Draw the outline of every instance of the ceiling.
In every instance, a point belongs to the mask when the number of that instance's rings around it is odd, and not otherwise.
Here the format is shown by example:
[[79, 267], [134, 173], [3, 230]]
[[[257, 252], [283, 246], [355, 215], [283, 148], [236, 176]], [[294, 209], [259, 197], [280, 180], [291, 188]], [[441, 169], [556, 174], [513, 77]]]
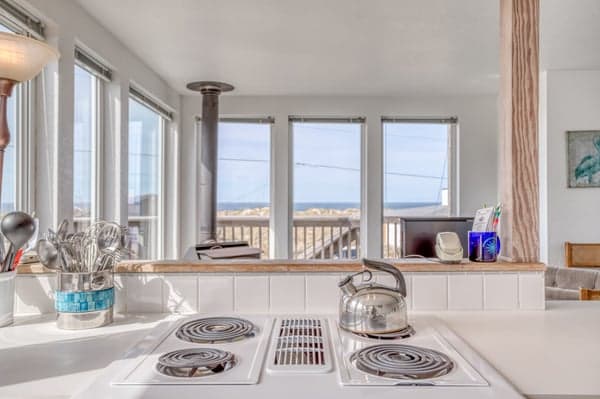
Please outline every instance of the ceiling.
[[[193, 94], [185, 89], [186, 83], [197, 80], [219, 80], [234, 84], [234, 95], [442, 95], [496, 93], [498, 89], [499, 8], [497, 0], [154, 0], [76, 0], [93, 16], [171, 85], [183, 94]], [[542, 69], [552, 69], [600, 67], [599, 36], [600, 0], [541, 0], [541, 41]]]
[[447, 94], [493, 92], [497, 90], [498, 38], [498, 8], [494, 1], [467, 0], [234, 0], [77, 0], [85, 9], [168, 82], [182, 93], [187, 93], [185, 83], [196, 80], [222, 80], [235, 85], [237, 95], [368, 95]]

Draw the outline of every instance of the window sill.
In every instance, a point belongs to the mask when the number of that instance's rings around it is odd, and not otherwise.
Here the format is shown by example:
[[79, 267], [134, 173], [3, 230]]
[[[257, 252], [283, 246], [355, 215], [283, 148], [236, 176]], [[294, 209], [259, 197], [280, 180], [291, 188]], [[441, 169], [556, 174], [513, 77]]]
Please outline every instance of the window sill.
[[[262, 273], [295, 272], [345, 272], [361, 270], [361, 263], [357, 260], [317, 260], [313, 261], [299, 260], [255, 260], [215, 261], [196, 261], [159, 260], [153, 261], [138, 260], [122, 262], [116, 268], [115, 273]], [[444, 264], [434, 261], [409, 259], [411, 260], [387, 260], [403, 272], [537, 272], [545, 270], [545, 265], [541, 263], [525, 263], [501, 261], [493, 263], [474, 263], [466, 261], [460, 264]], [[28, 264], [18, 266], [18, 274], [36, 274], [53, 273], [48, 269], [44, 268], [41, 264]]]

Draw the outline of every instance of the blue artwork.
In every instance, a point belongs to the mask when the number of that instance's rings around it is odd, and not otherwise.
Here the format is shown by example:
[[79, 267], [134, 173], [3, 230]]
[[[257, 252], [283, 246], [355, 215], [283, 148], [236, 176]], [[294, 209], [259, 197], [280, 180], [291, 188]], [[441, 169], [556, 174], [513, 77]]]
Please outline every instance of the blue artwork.
[[600, 131], [572, 131], [567, 133], [568, 159], [568, 187], [600, 187]]

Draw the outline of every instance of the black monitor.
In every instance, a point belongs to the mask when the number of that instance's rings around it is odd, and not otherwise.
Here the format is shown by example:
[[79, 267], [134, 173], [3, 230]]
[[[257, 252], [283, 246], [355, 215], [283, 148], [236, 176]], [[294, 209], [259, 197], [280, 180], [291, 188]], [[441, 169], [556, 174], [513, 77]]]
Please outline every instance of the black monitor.
[[414, 255], [422, 256], [427, 258], [436, 257], [435, 250], [435, 242], [437, 233], [442, 232], [456, 232], [459, 236], [464, 253], [466, 258], [468, 247], [468, 232], [472, 229], [474, 217], [407, 217], [401, 219], [400, 223], [401, 227], [401, 256], [406, 257]]

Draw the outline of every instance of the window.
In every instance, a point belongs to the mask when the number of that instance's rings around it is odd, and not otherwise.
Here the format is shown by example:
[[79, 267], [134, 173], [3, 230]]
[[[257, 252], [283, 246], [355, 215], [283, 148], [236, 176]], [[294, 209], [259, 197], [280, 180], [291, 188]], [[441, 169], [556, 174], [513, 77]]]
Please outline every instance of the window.
[[455, 119], [441, 120], [419, 120], [383, 119], [384, 148], [384, 193], [383, 253], [385, 257], [400, 257], [400, 217], [417, 216], [449, 216], [451, 212], [450, 201], [451, 197], [450, 172], [453, 159], [451, 149], [456, 123]]
[[[19, 201], [18, 194], [20, 189], [18, 182], [26, 183], [24, 174], [20, 169], [17, 161], [19, 152], [23, 150], [22, 145], [25, 133], [21, 121], [23, 114], [23, 84], [18, 84], [13, 89], [12, 96], [7, 99], [7, 118], [8, 126], [11, 137], [10, 143], [5, 150], [4, 161], [2, 173], [2, 190], [0, 194], [0, 214], [4, 214], [19, 209], [25, 209], [25, 205], [23, 201]], [[0, 32], [13, 32], [7, 25], [0, 24]]]
[[98, 79], [93, 75], [76, 64], [75, 69], [74, 96], [74, 136], [73, 183], [74, 225], [76, 231], [84, 230], [97, 215], [97, 205], [95, 200], [97, 181], [95, 172], [98, 107]]
[[262, 258], [268, 258], [269, 254], [270, 180], [270, 144], [271, 122], [268, 118], [264, 120], [226, 120], [219, 123], [217, 192], [218, 202], [218, 229], [219, 239], [228, 240], [247, 240], [251, 246], [262, 249]]
[[129, 99], [128, 172], [128, 223], [132, 253], [134, 257], [145, 259], [156, 259], [162, 255], [162, 208], [163, 196], [162, 192], [163, 160], [163, 143], [165, 128], [164, 118], [158, 113], [140, 102], [135, 98]]
[[293, 257], [297, 259], [354, 258], [360, 257], [360, 242], [359, 238], [361, 190], [361, 141], [364, 120], [360, 119], [314, 119], [290, 118], [293, 135], [294, 184], [293, 191]]
[[8, 98], [7, 105], [7, 116], [9, 131], [11, 135], [11, 140], [5, 151], [4, 159], [4, 163], [2, 175], [2, 182], [1, 205], [0, 214], [4, 214], [19, 209], [17, 202], [17, 161], [16, 152], [20, 139], [20, 135], [17, 129], [18, 111], [18, 107], [20, 92], [19, 87], [14, 87], [12, 96]]

